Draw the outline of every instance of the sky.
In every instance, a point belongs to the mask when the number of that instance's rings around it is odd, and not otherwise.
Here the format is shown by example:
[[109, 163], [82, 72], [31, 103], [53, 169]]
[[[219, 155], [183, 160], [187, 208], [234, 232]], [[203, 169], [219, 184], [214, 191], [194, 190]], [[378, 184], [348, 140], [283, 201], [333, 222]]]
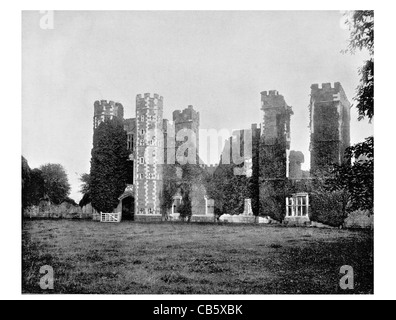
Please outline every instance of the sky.
[[[42, 29], [43, 14], [38, 11], [24, 11], [22, 15], [22, 153], [32, 169], [47, 163], [61, 163], [66, 170], [72, 189], [70, 197], [78, 202], [82, 196], [79, 192], [80, 174], [89, 172], [93, 132], [93, 105], [95, 100], [112, 100], [123, 104], [126, 118], [134, 118], [136, 94], [157, 93], [164, 97], [164, 117], [171, 120], [173, 110], [186, 108], [190, 104], [201, 114], [201, 129], [227, 130], [250, 128], [252, 123], [260, 123], [260, 91], [278, 90], [295, 112], [291, 120], [291, 149], [304, 152], [305, 158], [303, 169], [309, 169], [309, 103], [310, 87], [312, 83], [341, 82], [351, 104], [359, 81], [358, 69], [367, 57], [367, 52], [358, 52], [354, 55], [340, 53], [347, 47], [349, 32], [342, 24], [342, 13], [336, 11], [54, 11], [53, 28]], [[356, 143], [373, 134], [373, 125], [366, 120], [358, 122], [356, 108], [351, 109], [351, 144]]]

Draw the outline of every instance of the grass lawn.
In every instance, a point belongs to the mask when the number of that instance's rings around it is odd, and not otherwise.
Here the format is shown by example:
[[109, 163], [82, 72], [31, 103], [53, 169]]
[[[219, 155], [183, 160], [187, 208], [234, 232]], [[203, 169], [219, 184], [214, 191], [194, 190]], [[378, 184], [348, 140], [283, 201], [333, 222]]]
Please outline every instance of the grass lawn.
[[[150, 223], [123, 222], [119, 224], [106, 224], [88, 221], [48, 220], [28, 220], [23, 222], [23, 266], [22, 293], [55, 293], [70, 294], [74, 293], [117, 294], [320, 294], [373, 294], [373, 231], [353, 231], [333, 229], [292, 228], [257, 225], [218, 225], [212, 224]], [[355, 290], [344, 291], [339, 287], [340, 267], [347, 264], [354, 268]], [[40, 287], [40, 266], [51, 265], [54, 270], [54, 290], [43, 291]]]

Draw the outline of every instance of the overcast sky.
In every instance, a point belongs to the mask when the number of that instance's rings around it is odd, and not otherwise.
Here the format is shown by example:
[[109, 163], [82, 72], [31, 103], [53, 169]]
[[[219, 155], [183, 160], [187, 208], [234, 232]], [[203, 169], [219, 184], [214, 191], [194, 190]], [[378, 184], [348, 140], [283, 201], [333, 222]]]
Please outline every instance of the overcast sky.
[[[164, 116], [170, 120], [173, 109], [182, 109], [191, 104], [201, 113], [201, 129], [242, 129], [260, 121], [260, 92], [275, 89], [285, 97], [287, 103], [293, 107], [291, 149], [302, 151], [305, 156], [304, 170], [309, 168], [309, 125], [308, 110], [311, 83], [341, 82], [351, 103], [359, 80], [357, 70], [367, 56], [364, 52], [353, 55], [339, 53], [347, 46], [349, 32], [341, 27], [341, 13], [337, 11], [281, 12], [258, 11], [210, 12], [201, 11], [175, 12], [91, 12], [54, 12], [54, 29], [44, 30], [40, 28], [41, 14], [37, 11], [23, 12], [22, 43], [23, 47], [22, 138], [22, 152], [32, 169], [46, 163], [60, 163], [65, 167], [72, 187], [71, 197], [78, 202], [82, 195], [78, 193], [80, 174], [89, 172], [93, 130], [93, 104], [95, 100], [113, 100], [124, 105], [126, 118], [135, 116], [135, 95], [148, 92], [164, 96]], [[373, 126], [366, 121], [358, 122], [356, 109], [352, 108], [351, 142], [356, 143], [373, 134]]]

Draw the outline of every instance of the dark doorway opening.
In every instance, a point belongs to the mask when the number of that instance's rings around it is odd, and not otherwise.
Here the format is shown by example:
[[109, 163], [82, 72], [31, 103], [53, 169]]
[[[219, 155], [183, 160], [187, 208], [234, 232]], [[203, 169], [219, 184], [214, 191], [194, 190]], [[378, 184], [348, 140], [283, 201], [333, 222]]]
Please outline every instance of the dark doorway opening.
[[125, 198], [122, 200], [122, 219], [125, 220], [134, 220], [134, 210], [135, 206], [134, 197], [130, 196]]

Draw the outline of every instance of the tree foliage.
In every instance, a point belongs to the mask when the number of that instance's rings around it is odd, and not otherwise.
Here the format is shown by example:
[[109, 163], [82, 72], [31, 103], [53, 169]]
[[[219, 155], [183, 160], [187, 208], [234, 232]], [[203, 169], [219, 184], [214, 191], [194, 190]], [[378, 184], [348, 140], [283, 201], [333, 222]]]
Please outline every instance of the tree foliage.
[[92, 201], [91, 198], [91, 179], [90, 175], [91, 174], [85, 173], [80, 176], [80, 181], [81, 183], [79, 192], [83, 194], [83, 196], [79, 203], [79, 206], [82, 207], [88, 204]]
[[44, 181], [44, 192], [51, 202], [55, 204], [59, 204], [63, 202], [67, 198], [70, 193], [70, 189], [71, 189], [66, 172], [61, 164], [53, 164], [49, 163], [41, 166], [39, 168], [42, 174]]
[[67, 175], [61, 164], [46, 164], [34, 169], [30, 168], [26, 159], [22, 156], [22, 210], [30, 206], [39, 204], [40, 200], [47, 199], [55, 204], [59, 204], [65, 201], [72, 204], [75, 204], [74, 200], [69, 198], [68, 196], [70, 192], [70, 185], [68, 181]]
[[331, 167], [327, 167], [319, 172], [311, 182], [311, 186], [307, 186], [310, 194], [310, 220], [336, 227], [338, 227], [342, 225], [348, 214], [348, 208], [350, 201], [350, 194], [343, 188], [334, 188], [332, 183], [334, 178], [334, 175]]
[[90, 187], [91, 181], [90, 174], [86, 173], [82, 174], [80, 177], [81, 186], [80, 184], [80, 193], [85, 194], [90, 193], [91, 191], [91, 185]]
[[215, 214], [219, 216], [223, 214], [237, 215], [243, 213], [244, 209], [244, 199], [252, 198], [251, 189], [251, 183], [250, 185], [251, 178], [241, 175], [235, 175], [234, 169], [242, 167], [241, 165], [229, 164], [220, 164], [213, 176], [208, 176], [206, 182], [206, 187], [207, 193], [210, 198], [215, 200]]
[[45, 190], [44, 179], [42, 171], [36, 168], [31, 170], [30, 175], [30, 182], [27, 188], [28, 205], [38, 205], [41, 199], [45, 198]]
[[335, 165], [332, 177], [329, 181], [329, 185], [333, 191], [344, 190], [349, 193], [350, 201], [350, 210], [367, 210], [373, 213], [374, 199], [374, 137], [369, 137], [363, 142], [350, 147], [346, 151], [345, 156], [348, 161], [341, 165]]
[[22, 156], [21, 174], [22, 178], [22, 186], [21, 184], [22, 190], [22, 209], [26, 208], [29, 204], [29, 200], [28, 191], [31, 179], [31, 170], [26, 159]]
[[351, 13], [346, 13], [348, 16], [345, 23], [348, 25], [350, 32], [350, 36], [348, 50], [350, 53], [354, 54], [356, 50], [362, 50], [366, 49], [370, 55], [370, 59], [364, 62], [364, 65], [359, 70], [360, 82], [357, 88], [357, 93], [354, 99], [355, 100], [359, 115], [359, 121], [367, 117], [371, 121], [374, 116], [374, 11], [370, 10], [363, 11], [354, 11]]
[[100, 212], [112, 212], [118, 204], [118, 199], [125, 189], [127, 182], [127, 162], [129, 154], [127, 148], [127, 135], [120, 120], [114, 119], [110, 120], [108, 119], [99, 125], [94, 134], [91, 163], [90, 180], [90, 185], [92, 202], [92, 206]]
[[[374, 199], [374, 137], [367, 137], [365, 141], [357, 144], [346, 149], [345, 155], [346, 161], [341, 165], [335, 165], [329, 183], [331, 190], [336, 191], [344, 190], [349, 196], [350, 200], [350, 206], [349, 210], [367, 210], [373, 213]], [[370, 122], [374, 116], [374, 11], [353, 11], [347, 21], [351, 34], [348, 49], [352, 54], [357, 50], [367, 49], [370, 57], [359, 70], [359, 74], [361, 78], [355, 98], [359, 115], [359, 120], [363, 119], [367, 116]]]
[[164, 216], [172, 207], [173, 203], [173, 199], [178, 189], [180, 181], [177, 176], [176, 169], [176, 165], [169, 164], [165, 164], [163, 167], [163, 189], [161, 195], [161, 211]]

